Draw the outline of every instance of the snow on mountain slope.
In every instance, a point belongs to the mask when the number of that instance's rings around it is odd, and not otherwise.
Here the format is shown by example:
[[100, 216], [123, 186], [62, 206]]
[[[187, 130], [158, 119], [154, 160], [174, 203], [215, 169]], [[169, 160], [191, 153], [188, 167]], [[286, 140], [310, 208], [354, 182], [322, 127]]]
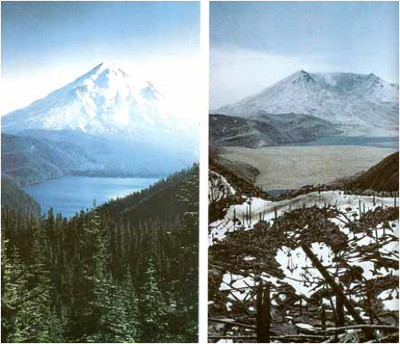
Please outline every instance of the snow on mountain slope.
[[399, 109], [398, 98], [399, 86], [385, 81], [373, 74], [368, 75], [348, 73], [308, 73], [304, 71], [299, 71], [267, 88], [255, 95], [244, 99], [236, 103], [224, 106], [212, 112], [215, 113], [247, 117], [261, 113], [279, 114], [292, 113], [313, 115], [336, 124], [342, 125], [345, 133], [351, 134], [370, 133], [390, 135], [397, 135], [398, 125], [398, 113]]
[[124, 133], [140, 138], [151, 137], [158, 133], [170, 133], [176, 130], [176, 125], [171, 117], [163, 95], [150, 82], [133, 79], [112, 63], [102, 63], [90, 71], [69, 84], [53, 92], [43, 99], [39, 100], [24, 108], [11, 112], [2, 118], [2, 130], [9, 132], [18, 132], [26, 130], [78, 130], [86, 133], [110, 135]]

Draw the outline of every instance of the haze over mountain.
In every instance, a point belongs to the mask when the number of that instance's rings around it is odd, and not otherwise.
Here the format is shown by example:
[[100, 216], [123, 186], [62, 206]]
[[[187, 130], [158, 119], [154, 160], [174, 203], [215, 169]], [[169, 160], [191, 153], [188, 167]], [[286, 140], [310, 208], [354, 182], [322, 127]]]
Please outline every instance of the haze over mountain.
[[61, 141], [54, 141], [27, 136], [23, 136], [1, 133], [1, 165], [2, 177], [7, 176], [13, 179], [18, 186], [37, 183], [49, 179], [60, 177], [74, 170], [79, 170], [92, 169], [97, 165], [84, 150], [75, 144]]
[[106, 62], [99, 65], [72, 82], [24, 108], [12, 112], [2, 117], [2, 127], [5, 132], [18, 132], [26, 130], [79, 130], [86, 133], [94, 134], [111, 135], [123, 133], [138, 137], [146, 137], [156, 131], [166, 133], [177, 130], [177, 126], [173, 121], [165, 102], [165, 97], [155, 87], [151, 82], [139, 80], [130, 77], [113, 63]]
[[399, 85], [390, 83], [373, 74], [333, 73], [309, 73], [303, 70], [293, 74], [256, 94], [237, 102], [212, 111], [214, 113], [246, 117], [257, 115], [261, 113], [274, 114], [286, 114], [290, 113], [310, 115], [326, 120], [336, 125], [340, 125], [343, 132], [350, 135], [359, 134], [370, 134], [379, 136], [386, 135], [398, 135], [398, 114], [399, 108], [398, 99]]
[[[164, 175], [186, 167], [197, 161], [197, 136], [190, 133], [184, 126], [175, 119], [173, 109], [168, 99], [149, 81], [138, 80], [129, 76], [113, 63], [102, 63], [72, 82], [26, 107], [9, 113], [2, 118], [2, 132], [26, 137], [30, 140], [34, 139], [52, 143], [58, 146], [61, 141], [66, 148], [69, 144], [81, 148], [89, 160], [84, 163], [79, 161], [72, 165], [74, 170], [82, 174], [123, 175], [130, 173], [137, 175]], [[25, 150], [23, 154], [26, 161], [32, 152]], [[35, 152], [36, 156], [29, 157], [30, 161], [36, 161], [38, 152]], [[14, 164], [12, 168], [18, 170], [21, 166]]]

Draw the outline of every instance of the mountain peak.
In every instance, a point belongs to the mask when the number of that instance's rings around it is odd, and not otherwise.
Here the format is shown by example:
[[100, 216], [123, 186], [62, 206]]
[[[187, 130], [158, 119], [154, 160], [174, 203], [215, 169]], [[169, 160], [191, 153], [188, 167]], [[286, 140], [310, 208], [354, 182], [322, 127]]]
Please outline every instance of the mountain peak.
[[104, 61], [74, 81], [53, 92], [46, 97], [33, 103], [25, 108], [11, 112], [2, 118], [2, 128], [10, 132], [16, 132], [26, 130], [79, 130], [90, 133], [105, 134], [128, 133], [132, 135], [149, 136], [149, 132], [157, 129], [161, 132], [169, 132], [175, 129], [167, 103], [162, 95], [155, 86], [147, 81], [131, 78], [113, 62]]
[[292, 81], [294, 83], [302, 81], [309, 82], [316, 82], [316, 80], [307, 72], [303, 70], [299, 70], [301, 71], [296, 72], [290, 76], [289, 77]]
[[94, 69], [103, 69], [101, 70], [108, 69], [119, 69], [119, 68], [114, 62], [107, 60], [105, 60], [95, 67]]
[[380, 136], [387, 128], [388, 132], [394, 132], [398, 127], [398, 111], [399, 107], [398, 86], [387, 82], [373, 74], [337, 73], [309, 73], [304, 70], [299, 70], [265, 89], [253, 96], [248, 97], [236, 103], [227, 105], [217, 109], [216, 113], [236, 116], [249, 117], [263, 112], [278, 115], [290, 113], [315, 116], [339, 126], [347, 133], [372, 133], [375, 129]]
[[373, 80], [378, 79], [380, 79], [378, 76], [373, 73], [369, 73], [371, 74], [368, 74], [368, 78]]
[[84, 83], [89, 79], [95, 80], [99, 79], [103, 80], [103, 84], [107, 79], [109, 79], [111, 75], [123, 77], [127, 78], [129, 76], [125, 72], [114, 63], [112, 62], [106, 61], [97, 65], [86, 73], [77, 78], [74, 82], [69, 85], [71, 85], [83, 82]]
[[94, 70], [98, 71], [100, 73], [105, 71], [109, 72], [113, 72], [115, 74], [121, 74], [125, 76], [128, 76], [118, 65], [113, 62], [109, 61], [104, 61], [93, 69]]

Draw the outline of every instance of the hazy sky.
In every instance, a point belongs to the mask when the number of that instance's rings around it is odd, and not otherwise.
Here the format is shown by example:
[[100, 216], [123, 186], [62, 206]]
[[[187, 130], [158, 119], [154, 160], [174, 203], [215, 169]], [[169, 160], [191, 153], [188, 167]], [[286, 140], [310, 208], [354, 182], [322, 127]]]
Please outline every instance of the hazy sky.
[[174, 99], [181, 113], [187, 112], [187, 106], [194, 107], [199, 98], [195, 88], [198, 83], [199, 72], [198, 64], [200, 56], [199, 39], [200, 6], [198, 2], [86, 2], [2, 2], [1, 10], [1, 62], [2, 88], [1, 115], [26, 105], [73, 80], [105, 60], [114, 62], [130, 75], [144, 77], [169, 94]]
[[335, 72], [374, 73], [387, 81], [398, 82], [398, 12], [398, 2], [325, 2], [210, 2], [210, 108], [214, 108], [255, 93], [288, 75], [302, 69], [311, 72]]

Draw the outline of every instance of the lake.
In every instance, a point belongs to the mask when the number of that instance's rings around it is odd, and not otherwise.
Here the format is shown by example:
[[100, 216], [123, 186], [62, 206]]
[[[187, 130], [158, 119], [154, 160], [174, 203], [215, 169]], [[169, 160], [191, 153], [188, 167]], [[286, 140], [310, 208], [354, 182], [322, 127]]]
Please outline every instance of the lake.
[[328, 136], [319, 138], [315, 141], [301, 142], [286, 144], [283, 146], [365, 146], [381, 148], [391, 148], [398, 149], [399, 139], [397, 136], [391, 137], [380, 137], [358, 136]]
[[115, 178], [93, 177], [70, 176], [49, 180], [41, 183], [23, 187], [24, 191], [26, 192], [38, 201], [44, 214], [51, 206], [55, 213], [62, 213], [63, 216], [70, 217], [74, 215], [82, 209], [86, 210], [91, 208], [95, 199], [97, 206], [112, 199], [119, 197], [123, 197], [133, 192], [142, 190], [155, 183], [159, 179], [155, 178]]

